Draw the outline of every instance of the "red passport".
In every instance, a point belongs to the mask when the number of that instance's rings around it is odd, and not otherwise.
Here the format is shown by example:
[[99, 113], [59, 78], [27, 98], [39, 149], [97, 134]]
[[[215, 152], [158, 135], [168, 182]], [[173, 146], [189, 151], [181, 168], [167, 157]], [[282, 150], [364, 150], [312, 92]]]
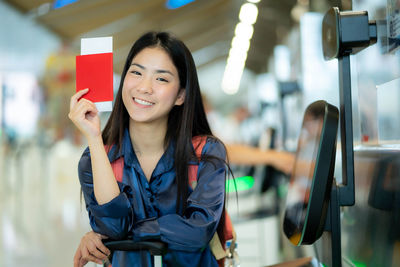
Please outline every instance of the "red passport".
[[76, 56], [76, 90], [77, 92], [86, 88], [89, 88], [89, 92], [83, 97], [93, 102], [104, 102], [113, 100], [113, 53], [102, 53], [100, 54], [96, 54], [82, 55]]

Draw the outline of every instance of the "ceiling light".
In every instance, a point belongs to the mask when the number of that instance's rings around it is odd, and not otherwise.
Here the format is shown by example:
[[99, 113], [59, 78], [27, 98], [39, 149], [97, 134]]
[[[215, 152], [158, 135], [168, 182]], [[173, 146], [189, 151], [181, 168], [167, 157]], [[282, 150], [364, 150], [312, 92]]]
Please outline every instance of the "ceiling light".
[[[235, 29], [235, 35], [232, 41], [230, 50], [221, 85], [223, 91], [227, 94], [236, 94], [239, 90], [241, 78], [242, 76], [246, 61], [251, 39], [254, 31], [253, 24], [257, 21], [258, 10], [257, 6], [252, 3], [246, 3], [242, 5], [239, 13], [239, 17], [240, 21], [237, 25]], [[250, 1], [251, 2], [259, 2], [255, 0]]]
[[247, 55], [246, 53], [244, 54], [234, 55], [230, 55], [227, 60], [227, 69], [231, 69], [244, 68], [246, 59], [247, 59]]
[[240, 20], [244, 23], [252, 25], [253, 24], [256, 22], [258, 13], [258, 10], [257, 6], [251, 3], [246, 3], [244, 4], [243, 4], [240, 10], [239, 17]]
[[229, 95], [235, 94], [238, 92], [241, 78], [243, 72], [243, 68], [239, 68], [228, 72], [228, 69], [225, 71], [223, 80], [221, 85], [223, 90], [226, 94], [231, 94]]
[[241, 50], [242, 51], [247, 52], [249, 49], [250, 45], [250, 41], [248, 39], [240, 38], [236, 36], [232, 39], [231, 46], [232, 48], [236, 48]]
[[238, 23], [235, 29], [235, 36], [245, 39], [249, 40], [252, 37], [254, 30], [252, 25], [242, 23], [241, 21], [240, 23]]

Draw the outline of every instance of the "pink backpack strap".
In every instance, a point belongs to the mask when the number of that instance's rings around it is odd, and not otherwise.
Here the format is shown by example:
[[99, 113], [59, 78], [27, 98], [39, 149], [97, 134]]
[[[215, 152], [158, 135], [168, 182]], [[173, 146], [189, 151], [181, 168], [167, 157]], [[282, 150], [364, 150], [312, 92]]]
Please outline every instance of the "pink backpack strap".
[[[116, 160], [112, 162], [111, 161], [111, 166], [115, 177], [118, 182], [122, 182], [123, 174], [124, 161], [124, 157], [121, 157]], [[105, 148], [107, 153], [110, 151], [111, 147], [111, 146], [106, 145]]]
[[121, 157], [111, 163], [111, 166], [113, 170], [114, 174], [115, 177], [118, 182], [122, 182], [123, 174], [124, 161], [124, 157]]
[[[201, 158], [201, 154], [205, 144], [206, 144], [207, 138], [206, 136], [196, 136], [192, 138], [192, 141], [195, 151], [196, 156], [199, 160]], [[189, 186], [194, 190], [197, 184], [197, 177], [198, 169], [199, 165], [195, 164], [191, 165], [189, 165], [188, 172], [188, 178]]]

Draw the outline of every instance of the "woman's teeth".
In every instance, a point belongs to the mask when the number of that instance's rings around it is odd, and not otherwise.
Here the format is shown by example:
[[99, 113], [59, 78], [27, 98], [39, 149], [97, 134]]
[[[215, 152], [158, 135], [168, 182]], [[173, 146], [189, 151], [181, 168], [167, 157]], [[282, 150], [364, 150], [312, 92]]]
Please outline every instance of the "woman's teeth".
[[150, 106], [155, 104], [144, 100], [143, 100], [135, 98], [134, 97], [134, 101], [137, 103], [142, 104], [140, 105], [145, 105]]

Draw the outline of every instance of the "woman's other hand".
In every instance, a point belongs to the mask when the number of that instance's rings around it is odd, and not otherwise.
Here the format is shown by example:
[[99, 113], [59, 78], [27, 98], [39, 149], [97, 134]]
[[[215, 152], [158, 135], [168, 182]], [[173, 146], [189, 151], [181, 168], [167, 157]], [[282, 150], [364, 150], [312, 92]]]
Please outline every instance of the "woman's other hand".
[[101, 265], [108, 260], [108, 256], [110, 255], [110, 251], [106, 248], [102, 242], [102, 239], [106, 239], [107, 237], [97, 233], [90, 231], [83, 236], [78, 247], [74, 257], [74, 267], [82, 267], [90, 261]]
[[94, 103], [88, 100], [81, 97], [90, 90], [87, 88], [79, 91], [71, 97], [70, 106], [70, 111], [68, 116], [75, 125], [87, 139], [95, 138], [101, 136], [100, 120], [97, 109]]

